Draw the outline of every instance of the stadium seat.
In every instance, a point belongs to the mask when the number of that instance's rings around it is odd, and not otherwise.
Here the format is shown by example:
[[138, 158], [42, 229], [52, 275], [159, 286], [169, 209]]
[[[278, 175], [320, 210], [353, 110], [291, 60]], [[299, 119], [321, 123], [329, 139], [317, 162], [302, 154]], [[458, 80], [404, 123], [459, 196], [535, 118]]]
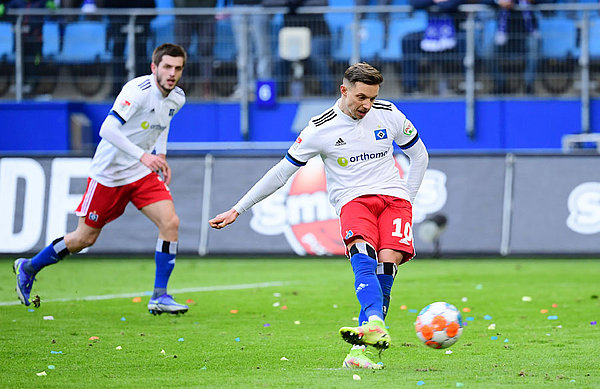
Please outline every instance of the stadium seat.
[[46, 58], [57, 58], [60, 53], [60, 28], [58, 23], [54, 22], [45, 22], [43, 26], [43, 37], [42, 56]]
[[62, 62], [70, 64], [79, 64], [101, 62], [105, 62], [109, 60], [110, 55], [106, 50], [106, 43], [107, 27], [105, 23], [93, 21], [83, 21], [67, 24], [65, 28], [63, 48], [60, 59]]
[[0, 24], [0, 61], [14, 61], [14, 39], [12, 27], [12, 23], [2, 22]]
[[589, 47], [589, 51], [590, 57], [596, 59], [600, 59], [600, 39], [597, 37], [600, 37], [600, 18], [594, 18], [590, 20], [589, 43], [590, 43]]
[[236, 55], [236, 47], [231, 23], [231, 19], [221, 19], [216, 22], [216, 35], [214, 49], [213, 53], [216, 60], [228, 62], [231, 61], [235, 61]]
[[413, 32], [424, 31], [427, 26], [427, 14], [423, 11], [417, 11], [408, 17], [400, 19], [395, 19], [390, 22], [388, 41], [386, 47], [382, 52], [380, 57], [382, 60], [391, 62], [400, 60], [403, 56], [402, 47], [402, 38], [408, 34]]
[[542, 39], [542, 47], [541, 51], [542, 57], [560, 59], [571, 57], [576, 57], [580, 54], [577, 45], [577, 27], [575, 21], [565, 17], [555, 17], [553, 18], [539, 18], [539, 28]]
[[[151, 29], [155, 38], [155, 42], [154, 47], [164, 43], [175, 43], [174, 30], [175, 15], [159, 15], [151, 21]], [[170, 9], [174, 8], [173, 0], [156, 0], [156, 9]]]
[[[379, 57], [383, 51], [384, 43], [384, 25], [380, 20], [370, 19], [360, 20], [359, 28], [360, 50], [360, 60], [368, 61]], [[343, 26], [341, 41], [338, 46], [333, 48], [333, 59], [337, 61], [348, 62], [352, 56], [354, 33], [353, 29], [354, 23]]]

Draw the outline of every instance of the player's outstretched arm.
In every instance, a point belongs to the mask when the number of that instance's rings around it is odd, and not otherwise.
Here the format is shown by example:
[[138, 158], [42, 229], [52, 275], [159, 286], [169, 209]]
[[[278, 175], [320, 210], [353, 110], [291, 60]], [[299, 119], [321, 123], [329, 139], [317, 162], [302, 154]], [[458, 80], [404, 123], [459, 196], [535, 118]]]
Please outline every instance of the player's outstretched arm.
[[233, 208], [218, 215], [209, 221], [210, 226], [216, 229], [220, 229], [234, 222], [240, 214]]
[[270, 169], [231, 209], [218, 215], [209, 221], [211, 227], [218, 229], [222, 228], [234, 222], [240, 214], [244, 212], [283, 186], [287, 181], [299, 168], [291, 163], [285, 158]]

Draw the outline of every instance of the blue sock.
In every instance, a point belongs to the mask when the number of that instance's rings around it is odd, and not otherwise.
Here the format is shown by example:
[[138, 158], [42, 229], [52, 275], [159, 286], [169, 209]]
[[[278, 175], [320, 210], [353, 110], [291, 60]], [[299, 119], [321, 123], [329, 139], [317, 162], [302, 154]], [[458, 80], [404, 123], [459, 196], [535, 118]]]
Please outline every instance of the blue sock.
[[177, 242], [173, 242], [163, 241], [162, 239], [158, 239], [156, 248], [155, 257], [156, 268], [155, 277], [154, 292], [152, 297], [154, 298], [166, 293], [167, 284], [173, 269], [174, 269], [177, 250]]
[[[357, 243], [352, 246], [350, 252], [352, 255], [350, 259], [355, 276], [355, 283], [356, 295], [362, 308], [359, 317], [359, 322], [364, 313], [363, 320], [375, 315], [383, 319], [383, 302], [382, 291], [376, 275], [377, 261], [372, 256], [376, 256], [373, 248], [365, 243]], [[372, 255], [370, 257], [367, 253]]]
[[33, 275], [37, 274], [41, 269], [49, 265], [55, 264], [66, 256], [70, 254], [64, 241], [64, 236], [55, 240], [36, 255], [24, 265], [24, 269], [28, 274]]
[[380, 286], [382, 290], [383, 300], [383, 310], [384, 320], [387, 315], [390, 303], [391, 295], [391, 291], [394, 281], [397, 269], [397, 265], [394, 263], [378, 263], [377, 270], [377, 277], [379, 281]]

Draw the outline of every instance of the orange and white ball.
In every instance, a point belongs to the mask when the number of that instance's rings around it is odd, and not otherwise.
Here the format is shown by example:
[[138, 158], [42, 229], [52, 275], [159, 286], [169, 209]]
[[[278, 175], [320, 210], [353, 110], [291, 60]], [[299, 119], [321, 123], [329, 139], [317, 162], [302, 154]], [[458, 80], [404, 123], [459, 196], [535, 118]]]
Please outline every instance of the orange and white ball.
[[440, 349], [449, 347], [455, 343], [460, 337], [463, 331], [463, 323], [461, 315], [457, 308], [451, 304], [444, 302], [435, 302], [428, 305], [419, 312], [415, 324], [416, 333], [420, 340], [426, 345], [433, 348]]

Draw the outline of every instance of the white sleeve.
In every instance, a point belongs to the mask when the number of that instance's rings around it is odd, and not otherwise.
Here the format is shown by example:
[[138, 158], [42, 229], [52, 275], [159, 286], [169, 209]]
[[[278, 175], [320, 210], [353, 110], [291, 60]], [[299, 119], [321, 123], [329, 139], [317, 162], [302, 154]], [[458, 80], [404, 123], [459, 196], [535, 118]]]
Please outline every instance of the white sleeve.
[[270, 195], [283, 186], [287, 181], [300, 167], [293, 164], [285, 158], [284, 158], [269, 170], [234, 206], [233, 208], [240, 214], [252, 207], [254, 205]]
[[425, 146], [421, 139], [418, 139], [411, 147], [401, 150], [410, 158], [410, 165], [406, 180], [411, 201], [413, 203], [415, 199], [420, 186], [427, 168], [429, 157]]
[[168, 135], [170, 128], [171, 127], [167, 127], [159, 136], [156, 142], [155, 146], [156, 154], [167, 154], [167, 143]]
[[108, 115], [104, 121], [100, 129], [99, 135], [120, 150], [131, 156], [137, 160], [141, 158], [145, 151], [141, 148], [132, 142], [120, 131], [121, 123], [114, 115]]

